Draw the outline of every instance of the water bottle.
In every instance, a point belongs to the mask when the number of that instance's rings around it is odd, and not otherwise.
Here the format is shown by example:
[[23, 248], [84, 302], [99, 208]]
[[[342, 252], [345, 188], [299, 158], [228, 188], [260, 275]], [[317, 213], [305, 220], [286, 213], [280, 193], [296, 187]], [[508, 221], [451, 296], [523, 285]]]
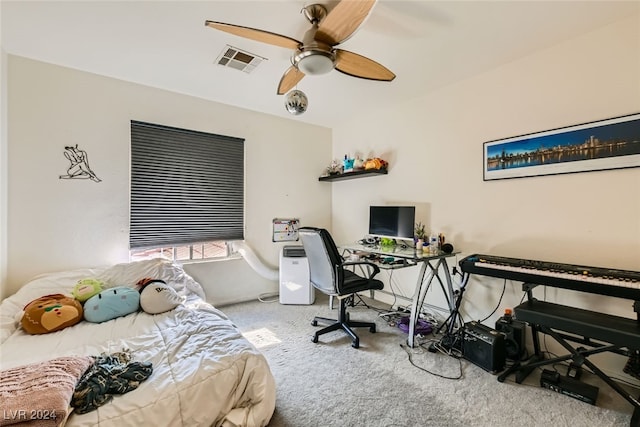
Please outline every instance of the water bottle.
[[438, 236], [434, 233], [430, 235], [429, 244], [429, 249], [431, 253], [436, 254], [438, 253]]

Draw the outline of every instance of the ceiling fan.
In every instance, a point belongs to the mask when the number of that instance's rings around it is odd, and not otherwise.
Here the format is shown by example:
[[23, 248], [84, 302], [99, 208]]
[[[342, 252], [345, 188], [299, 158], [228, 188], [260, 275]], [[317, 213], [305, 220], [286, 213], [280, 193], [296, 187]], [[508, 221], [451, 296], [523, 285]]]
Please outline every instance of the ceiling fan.
[[382, 65], [368, 58], [352, 52], [335, 47], [350, 38], [367, 16], [377, 0], [342, 0], [328, 13], [326, 8], [320, 4], [312, 4], [303, 8], [302, 12], [313, 27], [305, 33], [302, 42], [290, 37], [262, 30], [231, 24], [207, 20], [205, 25], [215, 29], [257, 41], [294, 50], [292, 64], [284, 73], [279, 83], [277, 93], [281, 95], [286, 93], [299, 83], [306, 74], [314, 75], [327, 73], [334, 69], [350, 76], [366, 79], [382, 81], [393, 81], [395, 74]]

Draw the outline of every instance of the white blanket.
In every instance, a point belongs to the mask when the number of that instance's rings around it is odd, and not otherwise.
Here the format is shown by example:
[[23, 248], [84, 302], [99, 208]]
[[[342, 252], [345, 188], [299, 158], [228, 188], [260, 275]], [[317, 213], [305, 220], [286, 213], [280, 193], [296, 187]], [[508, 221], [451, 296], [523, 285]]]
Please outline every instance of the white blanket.
[[[205, 301], [202, 288], [176, 264], [158, 260], [115, 265], [107, 268], [78, 270], [40, 276], [3, 301], [0, 307], [0, 369], [5, 369], [48, 360], [60, 356], [80, 356], [131, 350], [133, 360], [153, 362], [153, 374], [137, 388], [86, 414], [71, 414], [67, 426], [137, 426], [144, 425], [167, 426], [265, 426], [269, 421], [275, 408], [275, 383], [265, 357], [245, 339], [226, 316]], [[164, 280], [185, 298], [185, 302], [169, 312], [153, 315], [139, 312], [98, 324], [85, 321], [57, 332], [41, 335], [29, 335], [20, 328], [18, 323], [23, 307], [32, 300], [44, 295], [56, 293], [70, 294], [77, 281], [84, 278], [99, 278], [109, 286], [132, 286], [145, 276]]]

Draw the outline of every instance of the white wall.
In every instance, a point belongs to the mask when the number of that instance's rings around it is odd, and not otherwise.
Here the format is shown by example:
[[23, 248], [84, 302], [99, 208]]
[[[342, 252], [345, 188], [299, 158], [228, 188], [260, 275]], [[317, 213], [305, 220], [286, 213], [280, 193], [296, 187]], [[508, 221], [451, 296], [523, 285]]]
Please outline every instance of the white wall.
[[7, 129], [7, 56], [4, 50], [0, 48], [0, 301], [6, 296], [4, 292], [7, 274], [7, 232], [8, 228], [7, 221], [7, 183], [8, 171], [7, 148], [8, 144]]
[[[347, 124], [334, 128], [333, 157], [340, 158], [346, 153], [373, 153], [391, 161], [389, 175], [333, 183], [333, 233], [337, 241], [352, 241], [360, 238], [367, 232], [368, 206], [372, 204], [414, 203], [426, 207], [428, 229], [443, 233], [462, 254], [480, 253], [640, 271], [640, 168], [483, 182], [481, 145], [486, 141], [640, 112], [640, 16], [636, 15], [470, 79], [400, 105], [391, 105], [350, 120]], [[470, 282], [463, 306], [466, 321], [483, 319], [497, 306], [503, 284], [502, 280], [474, 277]], [[633, 317], [631, 301], [548, 288], [545, 295], [548, 300], [598, 311]], [[508, 282], [506, 294], [496, 313], [485, 324], [492, 325], [505, 308], [517, 306], [522, 295], [519, 283]], [[404, 294], [411, 295], [416, 273], [402, 272], [397, 278]], [[624, 362], [617, 356], [609, 356], [609, 369], [621, 371]], [[441, 304], [438, 286], [429, 298]], [[537, 290], [537, 298], [545, 298], [541, 290]]]
[[[7, 295], [16, 291], [26, 280], [39, 273], [87, 266], [102, 265], [128, 260], [130, 119], [244, 138], [246, 179], [245, 187], [245, 240], [265, 263], [276, 268], [281, 243], [271, 243], [272, 219], [276, 217], [297, 217], [305, 224], [330, 225], [330, 187], [316, 180], [331, 154], [331, 130], [117, 80], [9, 55], [8, 142], [8, 266]], [[267, 281], [236, 263], [243, 270], [237, 283], [217, 280], [217, 270], [231, 268], [233, 261], [226, 265], [217, 263], [188, 267], [198, 272], [214, 304], [249, 299], [278, 287], [275, 281]], [[69, 165], [63, 154], [65, 145], [76, 145], [87, 151], [91, 168], [102, 181], [59, 179]]]

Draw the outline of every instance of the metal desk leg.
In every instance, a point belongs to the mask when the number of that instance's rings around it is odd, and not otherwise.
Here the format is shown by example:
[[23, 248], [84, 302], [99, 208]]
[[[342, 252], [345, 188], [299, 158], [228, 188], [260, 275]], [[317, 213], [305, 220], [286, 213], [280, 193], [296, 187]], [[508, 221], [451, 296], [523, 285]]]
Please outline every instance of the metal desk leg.
[[455, 290], [454, 292], [451, 276], [449, 270], [448, 265], [445, 258], [442, 258], [442, 267], [445, 273], [445, 281], [446, 279], [449, 295], [448, 301], [449, 303], [449, 307], [452, 312], [455, 308]]
[[[449, 303], [450, 313], [458, 312], [458, 308], [456, 308], [456, 294], [454, 290], [451, 276], [446, 259], [447, 258], [442, 258], [442, 266], [444, 270], [445, 278], [447, 284], [449, 295], [448, 301]], [[459, 319], [451, 319], [454, 327]], [[460, 328], [464, 324], [460, 323]]]
[[413, 301], [410, 315], [408, 336], [407, 343], [410, 348], [414, 348], [414, 343], [415, 323], [417, 319], [418, 309], [418, 304], [421, 295], [423, 282], [428, 262], [423, 262], [419, 273], [414, 293]]
[[[449, 272], [447, 263], [445, 258], [439, 258], [434, 266], [430, 261], [423, 261], [414, 295], [413, 302], [409, 324], [409, 332], [408, 343], [409, 347], [414, 347], [414, 338], [415, 324], [418, 318], [419, 308], [423, 305], [426, 294], [434, 278], [440, 279], [439, 270], [442, 266], [444, 270], [445, 279], [447, 283], [447, 292], [449, 293], [448, 302], [450, 313], [456, 312], [455, 299], [455, 294], [451, 277]], [[428, 278], [425, 277], [427, 267], [430, 269]], [[450, 319], [455, 325], [456, 319]]]
[[433, 269], [431, 265], [429, 265], [430, 269], [430, 270], [428, 274], [428, 279], [423, 279], [422, 287], [421, 292], [420, 298], [418, 302], [418, 307], [422, 307], [424, 303], [425, 297], [426, 299], [426, 294], [430, 288], [433, 281], [433, 279], [437, 277], [437, 272]]
[[[423, 285], [423, 289], [421, 297], [418, 303], [419, 306], [422, 307], [424, 303], [424, 299], [426, 298], [426, 294], [428, 290], [431, 286], [431, 284], [434, 278], [438, 278], [439, 280], [438, 273], [438, 269], [442, 260], [438, 260], [435, 267], [429, 261], [425, 262], [430, 270], [429, 273], [429, 278], [426, 282], [426, 286]], [[424, 283], [424, 278], [423, 281]]]

